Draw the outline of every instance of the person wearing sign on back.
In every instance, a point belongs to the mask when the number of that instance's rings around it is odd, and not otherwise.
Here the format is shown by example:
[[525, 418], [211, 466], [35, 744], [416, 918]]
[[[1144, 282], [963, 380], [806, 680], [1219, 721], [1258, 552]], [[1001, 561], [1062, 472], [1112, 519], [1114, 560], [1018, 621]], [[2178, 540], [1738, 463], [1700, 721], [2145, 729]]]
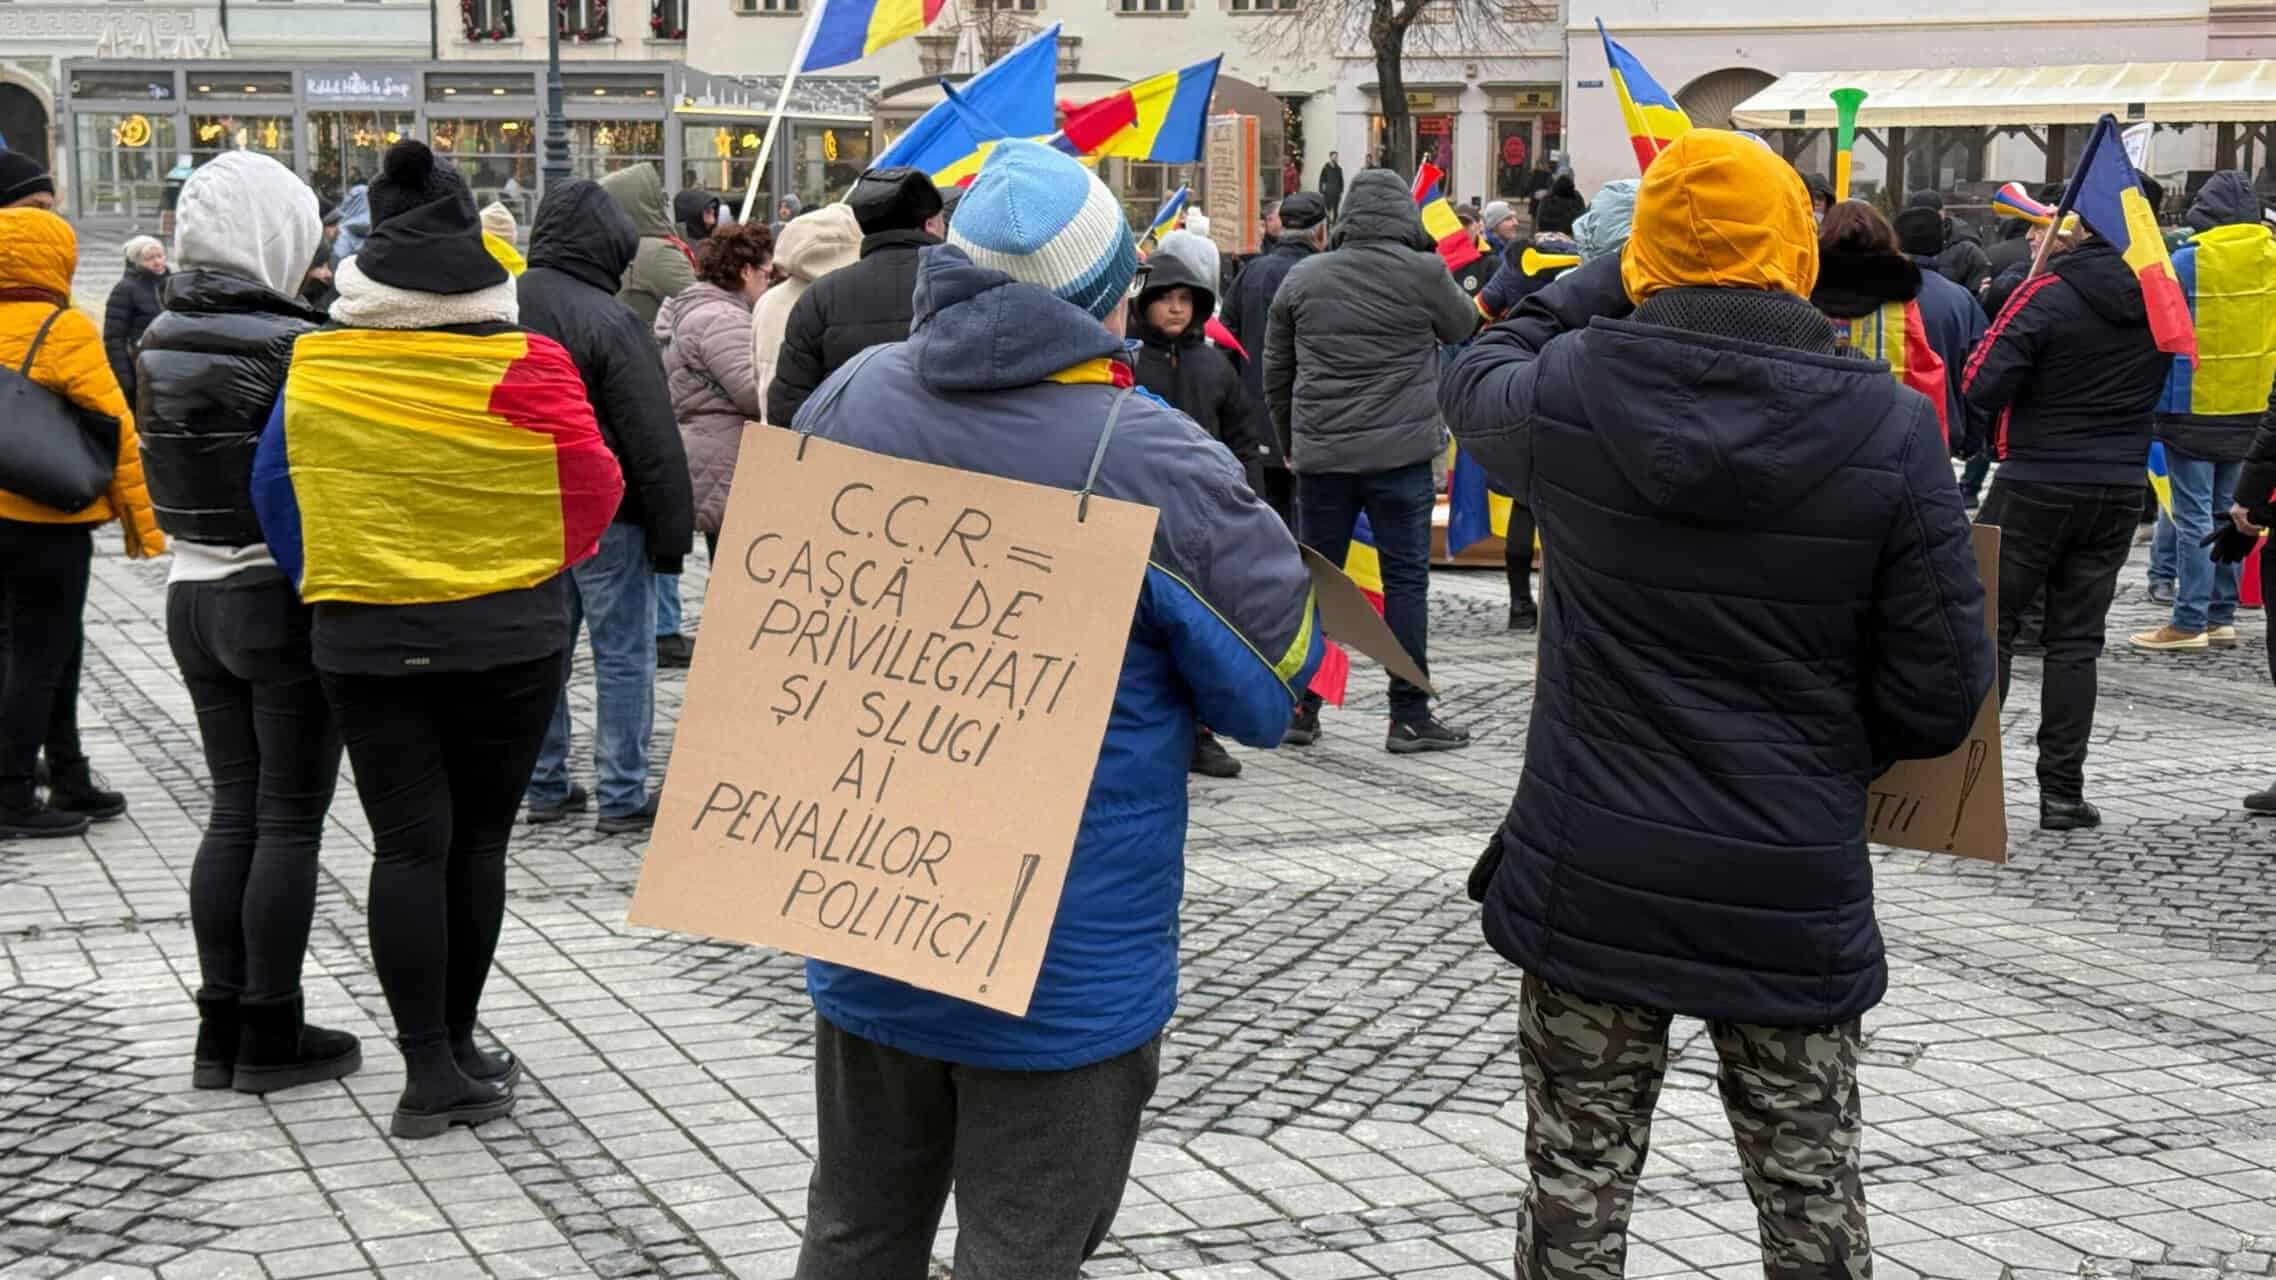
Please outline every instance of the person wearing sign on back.
[[1188, 764], [1197, 720], [1252, 747], [1272, 747], [1323, 652], [1308, 574], [1284, 525], [1246, 487], [1239, 463], [1188, 418], [1138, 390], [1124, 358], [1125, 300], [1139, 276], [1134, 242], [1117, 199], [1074, 159], [1035, 143], [1008, 140], [995, 148], [959, 207], [948, 244], [920, 256], [911, 337], [841, 371], [808, 401], [797, 429], [887, 455], [1071, 490], [1082, 485], [1111, 414], [1120, 411], [1097, 474], [1096, 493], [1157, 508], [1158, 521], [1109, 720], [1045, 957], [1024, 1019], [818, 960], [807, 968], [817, 1011], [818, 1146], [799, 1280], [923, 1280], [951, 1182], [958, 1198], [957, 1276], [1071, 1280], [1112, 1224], [1159, 1065], [1160, 1035], [1175, 1005]]
[[1510, 813], [1474, 880], [1489, 943], [1524, 970], [1519, 1031], [1530, 1127], [1515, 1260], [1522, 1280], [1614, 1280], [1623, 1273], [1627, 1216], [1644, 1159], [1674, 1013], [1705, 1018], [1721, 1062], [1723, 1095], [1757, 1212], [1766, 1275], [1863, 1278], [1871, 1266], [1859, 1165], [1858, 1019], [1884, 995], [1887, 978], [1865, 838], [1870, 781], [1894, 760], [1946, 754], [1964, 741], [1995, 675], [1968, 529], [1932, 404], [1876, 363], [1840, 353], [1831, 325], [1808, 301], [1819, 263], [1809, 198], [1800, 177], [1763, 145], [1730, 132], [1693, 128], [1658, 157], [1642, 182], [1628, 245], [1527, 298], [1512, 321], [1489, 328], [1451, 370], [1442, 399], [1460, 446], [1537, 516], [1549, 557], [1547, 621], [1523, 775]]
[[[125, 798], [98, 785], [81, 750], [76, 715], [83, 634], [81, 620], [91, 571], [92, 528], [117, 519], [131, 557], [155, 556], [166, 548], [144, 490], [133, 418], [92, 319], [69, 304], [78, 243], [70, 225], [49, 210], [53, 189], [45, 173], [25, 157], [0, 152], [10, 160], [0, 167], [0, 367], [29, 381], [27, 395], [60, 397], [72, 407], [118, 420], [117, 466], [108, 492], [77, 510], [63, 511], [8, 490], [8, 480], [37, 456], [30, 441], [15, 435], [33, 428], [24, 421], [0, 421], [0, 838], [77, 835], [93, 820], [115, 818], [125, 811]], [[44, 800], [35, 789], [34, 773], [43, 745], [48, 757], [50, 788]], [[41, 420], [66, 431], [61, 413]]]

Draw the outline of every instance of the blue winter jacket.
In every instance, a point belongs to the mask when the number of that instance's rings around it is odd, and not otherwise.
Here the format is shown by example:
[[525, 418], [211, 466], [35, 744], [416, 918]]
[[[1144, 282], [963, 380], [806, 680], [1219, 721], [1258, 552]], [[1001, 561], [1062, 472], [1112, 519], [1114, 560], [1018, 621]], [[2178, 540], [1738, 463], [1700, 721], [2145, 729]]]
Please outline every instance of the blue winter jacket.
[[[1126, 401], [1094, 488], [1096, 494], [1157, 507], [1159, 518], [1108, 724], [1050, 940], [1026, 1017], [1015, 1017], [838, 964], [810, 961], [807, 981], [818, 1011], [841, 1029], [916, 1055], [994, 1069], [1059, 1071], [1110, 1059], [1148, 1042], [1164, 1028], [1175, 1006], [1188, 770], [1196, 722], [1254, 747], [1275, 747], [1324, 650], [1307, 572], [1286, 526], [1248, 489], [1236, 460], [1188, 418], [1141, 390]], [[940, 246], [922, 251], [910, 339], [832, 375], [797, 414], [795, 428], [879, 453], [1072, 490], [1081, 486], [1117, 389], [1100, 383], [1049, 383], [1048, 377], [1126, 351], [1123, 343], [1082, 310]]]

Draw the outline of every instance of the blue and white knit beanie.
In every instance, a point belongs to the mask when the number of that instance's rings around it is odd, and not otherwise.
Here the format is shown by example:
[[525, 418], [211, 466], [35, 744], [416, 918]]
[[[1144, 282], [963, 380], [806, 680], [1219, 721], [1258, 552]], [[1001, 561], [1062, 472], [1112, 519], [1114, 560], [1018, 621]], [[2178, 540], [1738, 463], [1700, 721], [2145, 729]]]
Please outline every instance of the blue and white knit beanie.
[[1137, 268], [1136, 244], [1122, 206], [1112, 193], [1076, 159], [1048, 146], [1024, 140], [1006, 140], [995, 146], [956, 208], [947, 239], [975, 263], [1045, 289], [1102, 320], [1121, 304]]

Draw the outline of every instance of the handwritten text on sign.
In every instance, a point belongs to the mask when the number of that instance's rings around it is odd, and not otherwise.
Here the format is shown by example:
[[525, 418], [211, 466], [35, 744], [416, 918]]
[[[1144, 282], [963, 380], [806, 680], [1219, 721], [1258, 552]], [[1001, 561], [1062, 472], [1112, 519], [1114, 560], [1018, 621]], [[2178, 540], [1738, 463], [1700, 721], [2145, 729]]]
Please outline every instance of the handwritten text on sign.
[[874, 972], [1015, 1014], [1024, 1013], [1042, 960], [1106, 724], [1155, 525], [1153, 509], [1094, 498], [1080, 523], [1074, 493], [809, 441], [802, 459], [794, 433], [754, 428], [745, 435], [661, 807], [629, 918], [634, 923], [759, 943]]

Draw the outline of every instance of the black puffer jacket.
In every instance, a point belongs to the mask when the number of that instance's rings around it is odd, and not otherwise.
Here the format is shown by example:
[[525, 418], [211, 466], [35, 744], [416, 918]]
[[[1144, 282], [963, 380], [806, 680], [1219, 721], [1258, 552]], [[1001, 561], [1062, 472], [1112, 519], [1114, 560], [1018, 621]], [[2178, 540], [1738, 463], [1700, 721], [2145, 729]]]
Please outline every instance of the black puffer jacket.
[[128, 403], [136, 403], [136, 392], [134, 354], [135, 344], [161, 312], [160, 290], [165, 277], [129, 263], [105, 303], [104, 342], [107, 357]]
[[[2000, 222], [2000, 234], [1997, 242], [1986, 249], [1987, 263], [1994, 281], [2014, 266], [2027, 265], [2032, 252], [2028, 238], [2030, 224], [2019, 219], [2003, 218]], [[1978, 297], [1986, 297], [1991, 287], [1988, 283], [1978, 291]], [[1996, 314], [1996, 310], [1986, 305], [1987, 314]]]
[[1319, 252], [1311, 242], [1309, 229], [1283, 237], [1243, 266], [1227, 294], [1222, 319], [1227, 329], [1250, 355], [1240, 375], [1271, 453], [1266, 465], [1285, 470], [1286, 464], [1276, 433], [1271, 430], [1265, 407], [1263, 352], [1267, 336], [1270, 306], [1292, 268]]
[[2107, 241], [2091, 238], [2077, 248], [2052, 258], [2048, 273], [2021, 283], [1985, 334], [1964, 372], [1964, 391], [1970, 428], [1962, 457], [1989, 434], [2009, 480], [2080, 484], [2141, 485], [2155, 410], [2172, 360], [2153, 342], [2139, 285], [2117, 250]]
[[1946, 243], [1936, 259], [1937, 271], [1947, 279], [1979, 296], [1987, 286], [1993, 275], [1992, 263], [1974, 228], [1962, 219], [1947, 218], [1945, 227]]
[[656, 340], [632, 309], [617, 299], [620, 278], [638, 250], [640, 236], [623, 208], [595, 182], [573, 178], [548, 191], [536, 215], [530, 239], [529, 268], [517, 281], [521, 327], [559, 341], [577, 365], [602, 434], [624, 470], [625, 490], [614, 521], [643, 527], [658, 572], [676, 573], [692, 545], [694, 526], [692, 483]]
[[178, 540], [228, 547], [247, 546], [264, 541], [251, 501], [250, 482], [257, 443], [284, 383], [295, 339], [323, 325], [324, 315], [250, 280], [215, 272], [187, 270], [169, 276], [163, 290], [165, 309], [147, 328], [136, 361], [135, 419], [152, 506], [161, 529]]
[[1443, 400], [1459, 444], [1536, 516], [1549, 557], [1548, 615], [1523, 775], [1499, 839], [1503, 860], [1485, 899], [1485, 933], [1499, 952], [1554, 986], [1600, 1000], [1771, 1026], [1821, 1026], [1853, 1020], [1880, 999], [1887, 981], [1865, 838], [1869, 781], [1892, 759], [1941, 755], [1963, 742], [1996, 672], [1965, 517], [1931, 408], [1875, 364], [1833, 354], [1830, 326], [1798, 297], [1729, 290], [1675, 290], [1618, 319], [1553, 336], [1555, 318], [1626, 308], [1614, 272], [1585, 268], [1527, 300], [1517, 322], [1491, 327], [1452, 368]]
[[799, 298], [788, 319], [772, 385], [763, 389], [769, 422], [790, 424], [805, 401], [830, 375], [867, 347], [906, 340], [912, 323], [919, 250], [942, 241], [922, 230], [894, 230], [865, 235], [857, 263], [821, 277]]
[[1366, 170], [1353, 180], [1330, 250], [1293, 267], [1271, 303], [1263, 357], [1266, 400], [1272, 425], [1295, 470], [1316, 473], [1379, 473], [1428, 460], [1444, 446], [1444, 425], [1438, 408], [1439, 347], [1471, 336], [1480, 316], [1430, 245], [1408, 186], [1390, 170]]
[[[1135, 365], [1138, 384], [1193, 419], [1206, 433], [1226, 446], [1242, 464], [1252, 489], [1261, 488], [1263, 467], [1269, 454], [1259, 416], [1241, 386], [1234, 355], [1207, 342], [1203, 331], [1216, 306], [1214, 290], [1195, 265], [1171, 247], [1157, 251], [1149, 261], [1151, 270], [1145, 292], [1132, 304], [1131, 334], [1140, 340]], [[1183, 333], [1167, 334], [1153, 329], [1145, 320], [1147, 305], [1173, 286], [1191, 289], [1197, 305]]]

